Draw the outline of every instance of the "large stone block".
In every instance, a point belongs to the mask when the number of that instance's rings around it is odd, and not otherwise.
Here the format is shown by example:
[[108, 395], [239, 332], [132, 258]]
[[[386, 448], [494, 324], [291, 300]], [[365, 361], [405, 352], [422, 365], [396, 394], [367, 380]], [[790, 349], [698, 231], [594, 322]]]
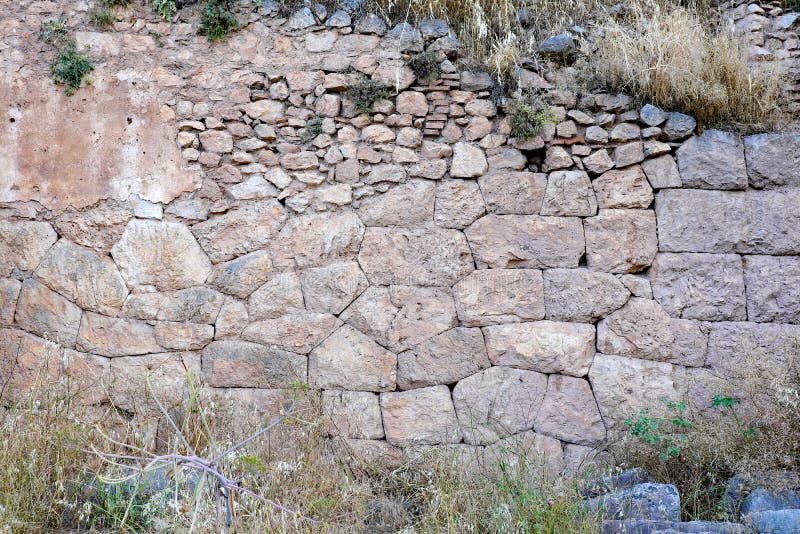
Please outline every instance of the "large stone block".
[[282, 349], [303, 354], [307, 354], [333, 332], [342, 322], [334, 316], [328, 313], [303, 313], [284, 315], [277, 318], [260, 321], [251, 324], [243, 330], [242, 336], [245, 340], [269, 346], [275, 346]]
[[122, 310], [122, 317], [151, 321], [156, 320], [162, 321], [188, 322], [212, 324], [215, 322], [221, 307], [225, 301], [225, 295], [215, 290], [203, 287], [195, 287], [169, 292], [131, 294], [127, 298]]
[[435, 196], [435, 187], [432, 181], [416, 179], [392, 188], [386, 192], [369, 197], [362, 200], [356, 211], [365, 225], [382, 227], [391, 226], [400, 226], [411, 227], [425, 224], [433, 220]]
[[364, 234], [364, 226], [356, 214], [349, 212], [332, 214], [314, 214], [293, 218], [288, 221], [275, 239], [276, 263], [282, 266], [291, 267], [296, 266], [302, 268], [323, 265], [329, 262], [344, 259], [351, 259], [356, 256]]
[[783, 186], [800, 186], [800, 134], [760, 134], [745, 137], [745, 154], [751, 187], [768, 189]]
[[452, 288], [459, 319], [468, 326], [478, 326], [543, 319], [545, 315], [542, 273], [538, 270], [528, 269], [483, 269], [472, 272]]
[[456, 228], [460, 229], [468, 226], [486, 212], [483, 198], [479, 187], [476, 181], [470, 180], [451, 179], [437, 183], [434, 219], [437, 225], [447, 228]]
[[13, 279], [0, 279], [0, 326], [9, 326], [13, 324], [17, 301], [21, 286], [21, 282]]
[[232, 260], [215, 265], [208, 284], [222, 292], [241, 298], [246, 298], [268, 280], [273, 274], [273, 267], [270, 255], [265, 251], [255, 251]]
[[459, 142], [453, 146], [453, 158], [450, 171], [451, 177], [473, 178], [481, 176], [488, 170], [488, 163], [482, 149], [469, 143]]
[[589, 369], [595, 350], [595, 327], [589, 324], [567, 323], [548, 321], [533, 322], [488, 326], [483, 328], [489, 359], [493, 364], [538, 371], [542, 373], [560, 373], [576, 376], [585, 376]]
[[461, 439], [459, 424], [448, 387], [442, 385], [395, 393], [383, 393], [380, 397], [381, 410], [387, 441], [392, 445], [403, 447], [417, 445], [435, 445], [449, 443], [458, 443]]
[[182, 351], [195, 350], [201, 349], [210, 343], [214, 337], [215, 329], [214, 325], [206, 324], [175, 322], [157, 322], [154, 326], [154, 334], [156, 342], [165, 349]]
[[0, 276], [8, 276], [12, 274], [28, 274], [34, 271], [41, 261], [50, 247], [56, 242], [57, 236], [50, 224], [43, 222], [25, 221], [13, 222], [5, 220], [0, 220]]
[[154, 286], [161, 290], [173, 290], [204, 284], [211, 271], [211, 263], [186, 226], [178, 223], [135, 219], [128, 223], [121, 239], [110, 251], [128, 286], [132, 288], [138, 286]]
[[790, 362], [796, 357], [798, 341], [800, 337], [800, 325], [763, 324], [747, 322], [726, 322], [712, 325], [710, 330], [706, 363], [718, 376], [734, 379], [755, 379], [766, 384], [771, 382], [776, 377], [783, 376]]
[[524, 172], [498, 172], [479, 177], [478, 182], [486, 204], [487, 211], [498, 215], [511, 214], [529, 215], [538, 214], [541, 208], [547, 183], [547, 175], [542, 173]]
[[396, 388], [397, 356], [379, 345], [373, 340], [346, 323], [321, 343], [309, 354], [309, 381], [312, 386], [322, 389], [342, 389], [364, 391], [390, 391]]
[[800, 258], [783, 256], [744, 256], [744, 274], [747, 302], [747, 318], [751, 321], [761, 322], [800, 323]]
[[323, 392], [321, 397], [323, 415], [328, 417], [338, 434], [351, 439], [371, 440], [384, 439], [384, 432], [378, 395], [370, 392], [332, 390]]
[[291, 388], [294, 384], [307, 382], [307, 357], [275, 348], [238, 340], [219, 340], [211, 343], [202, 350], [202, 371], [209, 385], [213, 387], [273, 388]]
[[121, 275], [113, 261], [109, 258], [100, 256], [91, 250], [62, 239], [57, 242], [48, 252], [36, 271], [36, 276], [53, 290], [57, 291], [84, 309], [114, 316], [123, 305], [128, 294], [128, 290]]
[[591, 216], [596, 214], [598, 203], [588, 175], [583, 171], [553, 171], [549, 175], [540, 214], [544, 216]]
[[547, 318], [551, 320], [593, 323], [623, 306], [630, 296], [630, 292], [614, 274], [578, 269], [549, 269], [544, 272], [544, 297]]
[[77, 348], [83, 351], [110, 357], [128, 356], [162, 352], [164, 348], [156, 341], [154, 327], [143, 321], [113, 318], [90, 312], [85, 312], [81, 321], [77, 341]]
[[80, 211], [68, 209], [59, 214], [53, 223], [59, 235], [76, 243], [98, 251], [107, 255], [113, 245], [120, 239], [128, 222], [133, 216], [132, 210], [129, 203], [123, 204], [111, 201], [101, 201], [94, 207]]
[[652, 202], [654, 197], [652, 189], [641, 167], [637, 165], [623, 169], [611, 170], [596, 178], [592, 183], [597, 199], [598, 204], [601, 209], [626, 208], [648, 208]]
[[372, 286], [363, 292], [341, 315], [341, 319], [395, 352], [404, 351], [438, 334], [456, 326], [458, 321], [453, 300], [447, 291], [439, 288], [422, 288], [406, 286], [376, 287]]
[[409, 389], [442, 384], [451, 384], [490, 366], [482, 333], [479, 328], [454, 328], [431, 338], [413, 348], [398, 355], [397, 381], [399, 389]]
[[249, 296], [247, 309], [251, 320], [272, 319], [282, 315], [302, 313], [304, 309], [304, 303], [299, 276], [293, 270], [274, 274], [267, 282]]
[[532, 429], [546, 391], [547, 383], [547, 376], [537, 372], [506, 367], [492, 367], [460, 381], [453, 390], [453, 401], [465, 442], [472, 445], [487, 445], [495, 442], [502, 438]]
[[313, 311], [339, 314], [359, 295], [366, 289], [369, 284], [366, 277], [360, 268], [358, 262], [343, 262], [321, 267], [307, 269], [301, 273], [300, 278], [306, 308]]
[[701, 134], [693, 137], [683, 143], [676, 153], [683, 187], [706, 189], [746, 189], [748, 182], [743, 143], [736, 134], [717, 130], [706, 130]]
[[548, 380], [547, 392], [534, 424], [536, 432], [557, 438], [560, 440], [581, 445], [592, 446], [600, 444], [606, 437], [605, 427], [588, 381], [584, 379], [558, 375], [551, 375]]
[[693, 253], [687, 254], [662, 253], [657, 256], [650, 271], [654, 297], [672, 317], [713, 321], [746, 320], [746, 309], [744, 279], [741, 259], [738, 255], [704, 254]]
[[669, 153], [661, 156], [649, 159], [642, 162], [641, 166], [652, 188], [656, 189], [681, 187], [682, 183], [678, 168], [673, 157]]
[[589, 373], [589, 377], [595, 397], [607, 429], [620, 429], [626, 418], [638, 415], [640, 410], [647, 409], [655, 416], [665, 415], [666, 406], [662, 399], [673, 401], [682, 400], [684, 393], [683, 381], [684, 375], [683, 368], [666, 363], [618, 356], [614, 355], [596, 354]]
[[471, 225], [465, 231], [479, 268], [528, 268], [577, 267], [585, 249], [581, 219], [572, 217], [545, 217], [518, 215], [486, 215]]
[[434, 228], [421, 229], [387, 228], [368, 228], [365, 233], [358, 259], [371, 283], [380, 285], [401, 284], [428, 286], [451, 286], [474, 269], [470, 249], [464, 236], [460, 231]]
[[698, 252], [760, 254], [800, 254], [800, 210], [796, 209], [800, 202], [800, 189], [786, 189], [779, 191], [757, 191], [735, 192], [693, 190], [667, 190], [658, 192], [656, 200], [656, 212], [658, 220], [659, 250], [669, 252]]
[[156, 397], [161, 405], [168, 411], [182, 405], [189, 394], [188, 375], [199, 376], [201, 369], [200, 354], [196, 352], [176, 352], [170, 353], [152, 354], [144, 356], [129, 356], [111, 359], [112, 383], [110, 389], [111, 400], [116, 407], [129, 412], [151, 416], [163, 416], [161, 410], [152, 399]]
[[650, 210], [633, 210], [612, 209], [601, 210], [597, 216], [585, 219], [584, 223], [586, 246], [587, 265], [592, 270], [616, 273], [628, 273], [641, 271], [650, 266], [657, 252], [658, 243], [655, 214]]
[[15, 320], [17, 325], [25, 330], [69, 348], [74, 347], [81, 320], [81, 312], [80, 308], [62, 296], [30, 278], [22, 283], [16, 307]]

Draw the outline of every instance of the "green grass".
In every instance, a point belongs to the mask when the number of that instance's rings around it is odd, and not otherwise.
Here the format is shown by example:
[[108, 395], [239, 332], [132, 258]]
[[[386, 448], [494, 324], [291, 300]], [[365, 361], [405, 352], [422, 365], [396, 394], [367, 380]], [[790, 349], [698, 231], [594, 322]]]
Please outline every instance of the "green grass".
[[203, 11], [199, 33], [206, 36], [209, 41], [218, 41], [224, 39], [233, 31], [238, 27], [238, 23], [230, 8], [229, 2], [225, 0], [208, 0]]

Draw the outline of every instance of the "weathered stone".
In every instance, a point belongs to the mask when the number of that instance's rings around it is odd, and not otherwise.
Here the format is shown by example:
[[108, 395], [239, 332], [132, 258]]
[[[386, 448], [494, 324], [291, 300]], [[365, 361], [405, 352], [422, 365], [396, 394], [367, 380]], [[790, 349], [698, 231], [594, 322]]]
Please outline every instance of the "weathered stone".
[[334, 390], [322, 392], [322, 414], [328, 417], [338, 434], [351, 439], [384, 439], [384, 433], [378, 395], [368, 392]]
[[[115, 202], [100, 202], [96, 207], [82, 211], [68, 209], [62, 212], [53, 222], [56, 229], [61, 236], [74, 242], [101, 252], [107, 254], [111, 248], [120, 238], [128, 221], [132, 218], [132, 214], [128, 208]], [[8, 258], [4, 253], [1, 257]], [[0, 275], [3, 269], [0, 266]], [[3, 230], [0, 235], [5, 234]]]
[[656, 216], [651, 210], [636, 210], [610, 209], [600, 211], [596, 217], [589, 218], [584, 221], [587, 263], [588, 267], [593, 270], [616, 273], [627, 273], [642, 271], [651, 264], [657, 252]]
[[479, 91], [488, 89], [494, 86], [494, 80], [490, 73], [484, 72], [480, 72], [462, 71], [460, 79], [461, 85], [461, 89], [465, 91]]
[[162, 290], [178, 289], [203, 284], [211, 272], [211, 265], [208, 258], [195, 240], [188, 228], [178, 223], [149, 220], [130, 220], [121, 239], [110, 251], [128, 286], [132, 288], [139, 286], [154, 286]]
[[584, 250], [584, 242], [580, 219], [569, 217], [560, 218], [516, 215], [492, 215], [482, 217], [465, 230], [479, 268], [524, 268], [577, 267]]
[[399, 185], [382, 194], [376, 195], [363, 200], [357, 210], [358, 215], [366, 226], [415, 226], [424, 224], [433, 220], [435, 195], [435, 187], [433, 183], [427, 180], [411, 180], [407, 183]]
[[404, 284], [428, 286], [450, 286], [473, 270], [472, 257], [464, 235], [460, 231], [434, 228], [422, 229], [388, 228], [367, 228], [359, 253], [358, 260], [371, 283], [383, 285], [394, 284]]
[[564, 455], [560, 441], [551, 437], [536, 432], [526, 431], [500, 440], [485, 447], [482, 457], [484, 469], [488, 468], [490, 474], [497, 474], [498, 469], [501, 465], [512, 470], [519, 469], [531, 469], [535, 472], [542, 471], [541, 475], [555, 479], [561, 474], [564, 468]]
[[76, 338], [81, 320], [81, 312], [80, 308], [62, 296], [43, 285], [31, 279], [26, 279], [22, 284], [16, 306], [15, 321], [20, 328], [69, 348], [74, 347]]
[[214, 339], [223, 339], [233, 337], [239, 337], [250, 319], [246, 305], [242, 302], [236, 299], [228, 297], [225, 301], [218, 314], [214, 326]]
[[539, 52], [545, 55], [558, 56], [566, 55], [574, 51], [576, 47], [575, 41], [569, 33], [565, 32], [564, 33], [550, 37], [539, 43], [538, 48]]
[[559, 375], [551, 375], [548, 380], [547, 391], [536, 419], [534, 426], [536, 432], [557, 438], [561, 440], [582, 445], [592, 446], [597, 445], [604, 441], [606, 436], [605, 428], [592, 392], [589, 382], [583, 379]]
[[154, 327], [154, 336], [157, 344], [165, 349], [182, 351], [202, 349], [213, 340], [214, 334], [214, 326], [209, 324], [166, 322], [157, 322]]
[[0, 276], [5, 277], [16, 273], [25, 274], [32, 273], [43, 259], [48, 250], [56, 241], [58, 236], [49, 224], [42, 222], [25, 221], [13, 222], [5, 220], [0, 220]]
[[0, 279], [0, 326], [9, 326], [13, 324], [17, 301], [21, 286], [19, 281], [12, 279]]
[[81, 322], [77, 340], [78, 350], [110, 357], [129, 356], [163, 352], [163, 348], [156, 342], [154, 328], [145, 322], [136, 320], [112, 318], [90, 312], [84, 312]]
[[364, 235], [364, 226], [356, 214], [349, 212], [332, 214], [315, 214], [290, 219], [281, 230], [275, 241], [276, 257], [281, 264], [301, 268], [322, 265], [332, 261], [354, 258]]
[[619, 429], [626, 418], [636, 415], [641, 409], [649, 409], [654, 417], [663, 416], [666, 408], [661, 399], [676, 401], [682, 398], [682, 368], [666, 363], [612, 355], [596, 354], [589, 372], [590, 382], [602, 416], [607, 429]]
[[358, 33], [384, 35], [387, 29], [386, 24], [380, 16], [370, 13], [368, 13], [357, 22], [354, 29]]
[[713, 321], [736, 320], [746, 320], [745, 290], [741, 258], [735, 255], [661, 253], [656, 258], [650, 271], [654, 297], [672, 317]]
[[306, 383], [307, 357], [272, 347], [267, 347], [259, 344], [236, 340], [219, 340], [211, 343], [202, 350], [202, 371], [209, 385], [213, 387], [278, 388], [291, 388], [295, 383]]
[[676, 152], [682, 182], [685, 187], [708, 189], [746, 189], [748, 182], [748, 178], [745, 164], [744, 149], [740, 138], [732, 133], [715, 130], [706, 130], [701, 135], [695, 136], [684, 142]]
[[589, 156], [583, 158], [582, 162], [587, 171], [593, 174], [601, 174], [609, 170], [614, 167], [614, 163], [608, 153], [606, 149], [601, 149], [596, 151]]
[[617, 168], [621, 168], [630, 165], [638, 163], [644, 160], [643, 146], [641, 141], [637, 141], [621, 145], [615, 148], [612, 153], [612, 158]]
[[329, 314], [313, 313], [283, 315], [274, 319], [269, 319], [253, 323], [243, 330], [242, 336], [245, 340], [270, 346], [276, 346], [282, 349], [303, 354], [307, 354], [323, 340], [331, 334], [341, 323], [336, 317]]
[[405, 91], [397, 95], [397, 112], [400, 113], [409, 114], [417, 116], [425, 116], [428, 112], [428, 104], [424, 93], [413, 91]]
[[677, 165], [671, 155], [666, 154], [661, 156], [643, 161], [641, 166], [646, 175], [651, 186], [655, 189], [681, 187], [682, 182]]
[[643, 483], [627, 489], [593, 498], [583, 502], [582, 506], [588, 511], [600, 513], [603, 518], [612, 520], [631, 519], [680, 522], [680, 499], [676, 486], [665, 484]]
[[224, 295], [212, 289], [201, 287], [194, 287], [166, 293], [148, 293], [132, 294], [127, 298], [121, 316], [151, 321], [155, 320], [181, 322], [191, 322], [213, 324], [225, 299]]
[[538, 270], [520, 269], [490, 269], [474, 271], [453, 287], [456, 309], [460, 320], [467, 326], [478, 326], [543, 319], [545, 314], [542, 273]]
[[586, 130], [585, 134], [585, 138], [586, 142], [590, 143], [603, 144], [607, 143], [609, 139], [609, 135], [607, 131], [603, 128], [599, 126], [589, 126]]
[[246, 298], [269, 279], [273, 273], [272, 261], [268, 253], [264, 251], [256, 251], [227, 262], [217, 264], [214, 268], [207, 284], [223, 292], [242, 298]]
[[715, 374], [728, 379], [748, 379], [757, 378], [765, 386], [786, 369], [796, 354], [797, 339], [800, 339], [800, 326], [790, 325], [733, 322], [712, 324], [709, 336], [706, 364]]
[[453, 390], [453, 402], [465, 442], [474, 445], [488, 445], [508, 436], [532, 429], [535, 420], [546, 391], [547, 379], [546, 375], [531, 371], [495, 366], [460, 381]]
[[488, 211], [497, 215], [510, 214], [538, 214], [541, 208], [547, 183], [547, 178], [545, 174], [528, 172], [499, 172], [482, 176], [478, 180], [479, 185]]
[[595, 350], [595, 329], [594, 325], [546, 321], [488, 326], [483, 329], [489, 358], [493, 365], [499, 365], [537, 371], [543, 373], [560, 373], [578, 377], [587, 375]]
[[616, 124], [610, 133], [611, 141], [616, 142], [626, 142], [635, 140], [640, 138], [641, 134], [641, 129], [637, 124], [626, 122]]
[[271, 201], [254, 204], [248, 204], [193, 226], [192, 231], [205, 251], [213, 262], [225, 261], [256, 250], [269, 244], [287, 218], [284, 208], [273, 198]]
[[557, 171], [549, 173], [546, 189], [540, 214], [544, 215], [569, 216], [593, 216], [597, 211], [597, 201], [588, 175], [583, 171]]
[[442, 384], [450, 384], [490, 366], [480, 328], [455, 328], [433, 337], [410, 350], [399, 354], [398, 361], [397, 381], [399, 389], [409, 389]]
[[366, 290], [340, 315], [341, 319], [395, 352], [406, 350], [457, 325], [456, 311], [452, 299], [448, 292], [438, 288], [420, 288], [405, 286], [378, 287], [372, 286]]
[[395, 393], [383, 393], [380, 397], [380, 405], [387, 441], [394, 446], [433, 445], [448, 443], [458, 443], [461, 439], [459, 424], [447, 385], [436, 386]]
[[114, 358], [111, 362], [112, 385], [110, 389], [111, 400], [116, 407], [129, 412], [154, 416], [162, 416], [161, 409], [152, 400], [155, 395], [166, 410], [172, 410], [182, 405], [189, 393], [187, 381], [190, 375], [199, 376], [201, 369], [199, 352], [178, 352]]
[[796, 209], [800, 201], [800, 189], [786, 189], [779, 191], [759, 191], [737, 192], [694, 190], [672, 190], [658, 192], [656, 202], [656, 210], [659, 226], [659, 249], [668, 252], [698, 252], [791, 255], [800, 254], [800, 212]]
[[[773, 490], [761, 488], [757, 488], [750, 493], [742, 502], [741, 511], [742, 516], [747, 516], [752, 514], [770, 510], [784, 510], [793, 509], [800, 510], [800, 491], [794, 490], [782, 490], [777, 488]], [[800, 529], [800, 522], [798, 522], [799, 527]]]
[[101, 257], [91, 250], [62, 239], [57, 242], [48, 252], [36, 271], [36, 276], [52, 289], [58, 292], [85, 309], [114, 316], [122, 306], [128, 294], [128, 290], [116, 266], [109, 258]]
[[663, 132], [670, 141], [676, 141], [684, 139], [690, 136], [694, 131], [697, 123], [693, 117], [677, 112], [673, 112], [668, 115], [667, 123], [663, 126]]
[[210, 152], [221, 153], [231, 153], [233, 150], [233, 139], [230, 133], [224, 130], [207, 130], [199, 133], [200, 142], [203, 149]]
[[338, 315], [360, 294], [366, 289], [369, 284], [366, 277], [356, 262], [334, 263], [325, 267], [307, 269], [301, 273], [300, 278], [306, 308], [313, 311], [330, 313]]
[[747, 320], [759, 322], [800, 323], [800, 258], [796, 257], [770, 256], [744, 256], [744, 273], [747, 301]]
[[653, 192], [641, 166], [636, 165], [620, 170], [610, 170], [596, 179], [592, 183], [597, 199], [597, 203], [601, 209], [616, 208], [648, 208], [654, 199]]
[[485, 206], [478, 183], [473, 180], [452, 179], [443, 181], [437, 184], [435, 205], [434, 220], [438, 225], [447, 228], [464, 228], [486, 213]]
[[627, 469], [619, 474], [614, 474], [608, 475], [582, 483], [578, 490], [583, 497], [594, 497], [630, 488], [643, 483], [652, 483], [656, 482], [652, 475], [646, 470], [640, 467]]
[[650, 104], [645, 104], [640, 111], [639, 115], [642, 122], [647, 125], [652, 127], [659, 126], [667, 119], [668, 115], [659, 108]]
[[562, 147], [557, 145], [548, 147], [546, 151], [546, 156], [541, 168], [543, 171], [547, 172], [560, 169], [566, 169], [572, 167], [574, 163], [569, 153]]
[[800, 186], [800, 142], [800, 134], [760, 134], [746, 137], [744, 142], [747, 165], [747, 170], [750, 176], [750, 183], [751, 187], [769, 189], [782, 186]]
[[[270, 124], [276, 124], [286, 116], [285, 105], [281, 102], [273, 100], [264, 99], [248, 103], [241, 107], [243, 111], [252, 118]], [[271, 135], [266, 136], [271, 138]]]
[[745, 526], [739, 523], [708, 521], [691, 521], [683, 522], [636, 519], [627, 519], [623, 520], [603, 520], [602, 534], [617, 534], [623, 532], [627, 534], [648, 534], [652, 533], [665, 534], [699, 533], [708, 534], [746, 534]]
[[546, 314], [547, 318], [552, 320], [593, 323], [624, 305], [630, 294], [623, 284], [612, 274], [582, 269], [552, 269], [544, 271], [544, 294]]
[[649, 279], [645, 275], [631, 274], [623, 274], [619, 276], [620, 280], [631, 293], [634, 296], [652, 299], [652, 290]]
[[364, 128], [362, 132], [362, 136], [365, 141], [369, 143], [387, 143], [394, 140], [396, 137], [393, 131], [385, 125], [379, 124], [373, 124]]
[[787, 533], [800, 531], [800, 509], [783, 509], [781, 510], [768, 510], [755, 512], [746, 517], [745, 521], [748, 526], [758, 532], [771, 533]]
[[472, 178], [482, 176], [488, 169], [488, 164], [484, 152], [479, 147], [463, 142], [457, 142], [453, 148], [453, 158], [449, 174], [453, 177]]

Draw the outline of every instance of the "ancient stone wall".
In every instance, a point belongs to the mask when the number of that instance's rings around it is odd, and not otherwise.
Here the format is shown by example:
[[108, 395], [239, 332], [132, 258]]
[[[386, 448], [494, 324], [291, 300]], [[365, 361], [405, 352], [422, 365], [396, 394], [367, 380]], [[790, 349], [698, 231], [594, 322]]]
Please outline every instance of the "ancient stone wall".
[[[242, 28], [226, 42], [210, 44], [196, 34], [196, 20], [165, 24], [135, 5], [106, 33], [87, 29], [85, 4], [75, 3], [69, 22], [98, 63], [90, 85], [68, 100], [58, 88], [41, 83], [47, 65], [35, 36], [40, 21], [57, 15], [63, 5], [23, 1], [2, 24], [0, 216], [0, 392], [13, 402], [32, 385], [43, 362], [52, 380], [68, 376], [86, 405], [114, 404], [130, 414], [155, 414], [146, 392], [145, 375], [170, 402], [178, 402], [187, 372], [201, 377], [213, 393], [245, 410], [271, 413], [299, 382], [321, 392], [322, 409], [356, 450], [391, 463], [408, 447], [453, 444], [479, 454], [520, 439], [546, 454], [555, 470], [582, 459], [629, 415], [664, 398], [706, 401], [742, 369], [763, 372], [793, 355], [800, 332], [800, 135], [767, 134], [742, 137], [721, 131], [698, 132], [693, 118], [647, 106], [638, 110], [624, 94], [579, 95], [553, 86], [536, 72], [521, 70], [521, 85], [547, 89], [554, 119], [537, 138], [511, 138], [509, 120], [492, 98], [492, 77], [455, 68], [458, 43], [442, 23], [387, 28], [377, 17], [301, 11], [286, 21], [255, 6]], [[394, 88], [396, 95], [359, 114], [345, 91], [365, 74]], [[431, 85], [421, 84], [406, 63], [407, 56], [427, 48], [441, 53], [443, 76]], [[306, 135], [314, 118], [319, 131]]]

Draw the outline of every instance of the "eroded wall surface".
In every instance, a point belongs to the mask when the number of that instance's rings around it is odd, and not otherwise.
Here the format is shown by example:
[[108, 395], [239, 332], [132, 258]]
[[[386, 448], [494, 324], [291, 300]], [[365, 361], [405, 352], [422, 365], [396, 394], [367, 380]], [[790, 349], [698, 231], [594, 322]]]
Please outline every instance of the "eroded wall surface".
[[[114, 404], [130, 414], [157, 414], [144, 387], [147, 373], [168, 402], [179, 402], [187, 372], [200, 376], [220, 399], [269, 416], [299, 382], [321, 392], [323, 411], [359, 453], [392, 464], [405, 450], [449, 444], [480, 456], [519, 440], [545, 455], [555, 471], [579, 460], [640, 409], [687, 397], [703, 405], [745, 369], [766, 380], [795, 353], [800, 330], [800, 135], [768, 134], [745, 137], [713, 130], [698, 132], [693, 118], [647, 106], [639, 110], [626, 95], [579, 95], [555, 87], [534, 71], [521, 71], [522, 85], [549, 91], [555, 121], [532, 140], [513, 139], [508, 119], [492, 98], [491, 77], [457, 69], [447, 61], [441, 79], [430, 85], [417, 81], [403, 58], [427, 47], [455, 60], [458, 44], [442, 25], [388, 29], [376, 18], [352, 20], [347, 12], [327, 13], [320, 22], [303, 12], [287, 21], [255, 9], [230, 41], [210, 45], [196, 34], [196, 20], [165, 25], [136, 7], [104, 33], [87, 30], [86, 13], [77, 3], [69, 21], [98, 64], [90, 85], [68, 99], [46, 80], [46, 50], [34, 38], [39, 23], [62, 10], [55, 2], [24, 2], [0, 26], [4, 78], [0, 83], [0, 382], [6, 400], [21, 398], [45, 361], [52, 380], [69, 377], [86, 405]], [[398, 95], [375, 104], [370, 113], [358, 114], [345, 91], [365, 73], [395, 88]], [[312, 118], [320, 130], [307, 136]]]

